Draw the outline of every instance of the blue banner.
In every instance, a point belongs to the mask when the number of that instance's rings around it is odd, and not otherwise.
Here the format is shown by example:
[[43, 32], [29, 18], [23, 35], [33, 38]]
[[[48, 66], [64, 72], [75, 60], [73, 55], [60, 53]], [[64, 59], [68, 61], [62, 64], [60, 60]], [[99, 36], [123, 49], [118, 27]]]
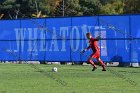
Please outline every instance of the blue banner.
[[92, 52], [92, 50], [87, 51], [83, 56], [81, 53], [82, 50], [88, 47], [89, 43], [89, 42], [86, 37], [86, 32], [91, 32], [93, 36], [95, 38], [100, 35], [102, 39], [102, 40], [99, 41], [99, 47], [101, 51], [101, 59], [104, 61], [110, 61], [129, 62], [127, 63], [134, 62], [140, 62], [140, 57], [139, 59], [140, 53], [140, 30], [140, 26], [139, 22], [140, 20], [140, 16], [138, 15], [133, 15], [121, 16], [117, 15], [119, 16], [91, 16], [75, 17], [53, 18], [32, 19], [10, 20], [1, 20], [0, 23], [1, 27], [0, 28], [1, 32], [0, 37], [0, 60], [7, 61], [14, 61], [21, 60], [28, 61], [32, 60], [39, 61], [45, 61], [62, 62], [60, 61], [67, 62], [83, 62], [87, 61], [88, 57]]

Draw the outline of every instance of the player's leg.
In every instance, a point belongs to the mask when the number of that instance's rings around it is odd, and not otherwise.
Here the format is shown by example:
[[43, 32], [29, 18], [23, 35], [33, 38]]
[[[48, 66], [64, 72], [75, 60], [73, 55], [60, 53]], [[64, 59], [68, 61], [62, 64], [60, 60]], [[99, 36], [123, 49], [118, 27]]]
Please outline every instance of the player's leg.
[[97, 59], [97, 60], [101, 65], [103, 69], [102, 70], [102, 71], [106, 71], [105, 64], [104, 63], [100, 58], [100, 57], [95, 58]]
[[105, 64], [104, 63], [100, 58], [100, 51], [96, 51], [96, 52], [93, 57], [97, 59], [97, 60], [101, 65], [103, 69], [102, 70], [102, 71], [106, 71]]
[[98, 68], [97, 67], [93, 61], [92, 62], [92, 58], [95, 58], [93, 56], [95, 55], [93, 54], [92, 53], [88, 59], [88, 61], [93, 67], [92, 71], [96, 71], [94, 70]]
[[88, 61], [93, 67], [92, 71], [96, 71], [94, 70], [98, 68], [97, 67], [94, 62], [93, 62], [91, 57], [89, 57]]

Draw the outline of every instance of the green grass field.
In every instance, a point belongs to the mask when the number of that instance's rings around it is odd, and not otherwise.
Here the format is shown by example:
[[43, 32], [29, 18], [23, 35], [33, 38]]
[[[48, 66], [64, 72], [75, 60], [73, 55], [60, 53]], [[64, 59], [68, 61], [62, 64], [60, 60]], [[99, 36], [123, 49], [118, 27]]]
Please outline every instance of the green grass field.
[[[0, 93], [140, 93], [140, 83], [139, 85], [140, 79], [140, 68], [133, 68], [113, 67], [108, 67], [108, 71], [104, 72], [102, 72], [100, 67], [94, 72], [91, 71], [91, 66], [66, 65], [42, 65], [16, 64], [0, 64]], [[54, 66], [58, 67], [58, 72], [51, 72], [51, 68]]]

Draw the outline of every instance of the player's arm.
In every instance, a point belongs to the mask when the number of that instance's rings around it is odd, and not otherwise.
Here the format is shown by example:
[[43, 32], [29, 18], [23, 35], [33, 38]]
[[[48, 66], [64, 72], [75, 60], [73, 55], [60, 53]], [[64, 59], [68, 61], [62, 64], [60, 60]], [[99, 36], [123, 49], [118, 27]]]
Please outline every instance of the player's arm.
[[95, 41], [99, 41], [101, 38], [100, 34], [99, 37], [98, 35], [95, 39]]
[[82, 53], [83, 53], [90, 49], [90, 47], [91, 49], [90, 44], [87, 48], [82, 51]]

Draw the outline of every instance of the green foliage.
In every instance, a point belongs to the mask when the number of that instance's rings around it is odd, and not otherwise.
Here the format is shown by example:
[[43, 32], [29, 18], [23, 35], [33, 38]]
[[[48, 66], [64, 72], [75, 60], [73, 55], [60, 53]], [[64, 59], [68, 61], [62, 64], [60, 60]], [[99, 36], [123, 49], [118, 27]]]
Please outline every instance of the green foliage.
[[[9, 19], [9, 18], [13, 19], [18, 18], [23, 18], [28, 17], [28, 18], [32, 17], [33, 13], [35, 15], [39, 13], [41, 10], [41, 15], [50, 16], [73, 16], [90, 15], [97, 15], [104, 14], [102, 15], [110, 14], [108, 15], [115, 14], [133, 14], [140, 13], [140, 0], [2, 0], [0, 2], [0, 14], [4, 14], [4, 19]], [[64, 3], [62, 2], [64, 1]]]
[[79, 0], [66, 0], [68, 1], [64, 1], [66, 2], [65, 7], [65, 15], [68, 16], [72, 16], [79, 15], [80, 9]]
[[98, 0], [80, 0], [81, 10], [83, 13], [83, 15], [98, 15], [101, 8], [101, 2]]
[[136, 14], [140, 13], [140, 0], [125, 0], [124, 3], [125, 4], [124, 11], [125, 14]]
[[116, 2], [109, 3], [105, 5], [102, 6], [101, 11], [100, 13], [103, 14], [123, 14], [124, 10], [123, 12], [124, 7], [122, 2], [120, 1], [114, 1]]
[[73, 16], [82, 15], [80, 11], [81, 7], [80, 8], [79, 0], [64, 0], [64, 3], [63, 0], [61, 0], [61, 1], [57, 7], [55, 8], [54, 15], [57, 16], [63, 16], [63, 12], [64, 14], [64, 16]]
[[1, 10], [13, 9], [11, 8], [15, 7], [16, 3], [15, 5], [15, 0], [7, 0], [3, 1], [3, 2], [0, 7]]

